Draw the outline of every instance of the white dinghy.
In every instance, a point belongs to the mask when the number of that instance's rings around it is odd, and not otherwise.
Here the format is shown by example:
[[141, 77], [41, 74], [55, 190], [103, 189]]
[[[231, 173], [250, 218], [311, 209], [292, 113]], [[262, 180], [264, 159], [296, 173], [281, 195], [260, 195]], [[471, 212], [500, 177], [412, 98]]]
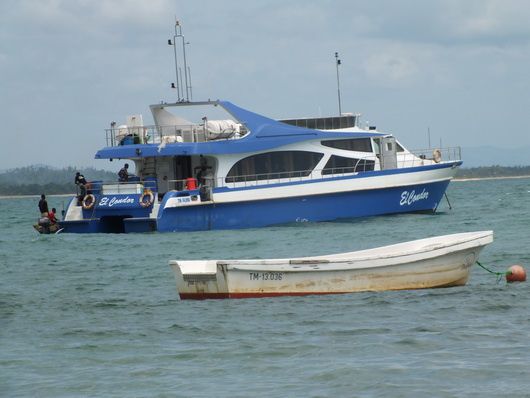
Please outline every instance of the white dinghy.
[[477, 260], [480, 252], [485, 246], [493, 241], [493, 231], [478, 231], [433, 237], [365, 250], [321, 256], [286, 259], [224, 260], [199, 260], [191, 261], [171, 260], [169, 264], [174, 272], [180, 299], [237, 298], [262, 297], [291, 295], [334, 294], [368, 291], [435, 288], [465, 285], [468, 279], [471, 267]]

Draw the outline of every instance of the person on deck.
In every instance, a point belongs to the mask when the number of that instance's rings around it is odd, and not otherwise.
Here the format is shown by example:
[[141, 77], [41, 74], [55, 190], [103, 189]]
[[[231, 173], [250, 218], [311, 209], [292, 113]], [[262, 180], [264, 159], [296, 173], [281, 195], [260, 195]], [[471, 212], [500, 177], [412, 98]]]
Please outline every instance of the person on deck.
[[129, 167], [128, 163], [125, 163], [124, 167], [118, 172], [119, 182], [128, 182], [129, 178], [128, 167]]
[[50, 221], [50, 222], [52, 225], [57, 223], [58, 221], [55, 215], [56, 213], [56, 209], [54, 208], [52, 208], [52, 210], [48, 212], [48, 218]]
[[196, 178], [198, 182], [199, 186], [205, 185], [207, 173], [208, 174], [209, 174], [208, 170], [212, 168], [208, 164], [207, 159], [202, 156], [204, 155], [200, 155], [200, 166], [195, 167], [195, 171], [199, 170], [198, 171], [196, 175]]
[[80, 193], [78, 197], [79, 201], [83, 199], [85, 197], [86, 193], [86, 188], [87, 182], [85, 178], [80, 172], [76, 172], [75, 178], [74, 179], [74, 183], [79, 187], [79, 191]]
[[44, 193], [43, 195], [42, 193], [41, 198], [38, 204], [39, 210], [41, 214], [42, 217], [47, 217], [48, 215], [49, 210], [48, 209], [48, 205]]

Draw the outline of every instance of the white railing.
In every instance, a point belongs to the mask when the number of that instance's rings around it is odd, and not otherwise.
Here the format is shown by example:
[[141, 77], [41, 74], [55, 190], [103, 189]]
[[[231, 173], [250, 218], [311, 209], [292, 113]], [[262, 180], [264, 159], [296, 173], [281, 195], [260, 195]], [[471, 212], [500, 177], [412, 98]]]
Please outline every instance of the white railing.
[[[380, 156], [370, 155], [357, 160], [355, 166], [305, 170], [231, 176], [215, 177], [207, 177], [207, 185], [211, 187], [231, 187], [231, 188], [303, 181], [320, 180], [351, 175], [358, 173], [376, 170], [380, 170]], [[158, 181], [152, 178], [142, 180], [126, 182], [110, 181], [93, 181], [86, 188], [94, 193], [110, 192], [117, 193], [130, 193], [145, 188], [160, 192], [166, 192], [172, 190], [180, 191], [194, 189], [198, 189], [199, 184], [197, 180], [193, 178]], [[427, 165], [435, 164], [433, 149], [426, 149], [407, 152], [398, 152], [397, 157], [397, 168], [417, 167]], [[457, 161], [461, 160], [461, 151], [459, 147], [440, 149], [441, 159], [440, 163]]]
[[452, 162], [461, 160], [461, 147], [450, 147], [452, 148], [430, 149], [423, 149], [406, 152], [397, 152], [397, 168], [415, 167], [437, 163], [450, 161]]
[[[370, 155], [359, 159], [355, 166], [305, 170], [297, 171], [255, 174], [207, 178], [207, 185], [211, 187], [227, 187], [232, 188], [304, 181], [321, 180], [345, 176], [350, 176], [358, 173], [377, 170], [380, 170], [379, 156]], [[428, 165], [436, 164], [433, 154], [434, 149], [427, 149], [425, 150], [416, 150], [409, 152], [401, 152], [397, 154], [397, 168], [418, 167]], [[458, 147], [448, 148], [440, 149], [441, 159], [438, 163], [452, 162], [461, 160], [460, 154], [462, 150]], [[166, 180], [166, 191], [173, 190], [182, 191], [187, 189], [190, 179], [184, 179], [182, 180]], [[199, 184], [198, 181], [192, 178], [194, 184], [198, 188]]]
[[204, 124], [188, 124], [186, 125], [156, 126], [156, 125], [132, 127], [126, 126], [113, 127], [105, 130], [107, 146], [114, 146], [134, 144], [157, 144], [181, 142], [193, 143], [221, 139], [239, 138], [245, 134], [246, 130], [242, 126], [239, 132], [229, 129], [225, 131], [217, 133], [213, 133], [208, 131]]
[[[100, 194], [135, 194], [142, 193], [144, 189], [149, 189], [156, 192], [156, 181], [152, 179], [148, 179], [146, 180], [137, 180], [125, 182], [113, 181], [89, 181], [85, 186], [85, 193]], [[78, 196], [81, 193], [79, 185], [76, 190]]]

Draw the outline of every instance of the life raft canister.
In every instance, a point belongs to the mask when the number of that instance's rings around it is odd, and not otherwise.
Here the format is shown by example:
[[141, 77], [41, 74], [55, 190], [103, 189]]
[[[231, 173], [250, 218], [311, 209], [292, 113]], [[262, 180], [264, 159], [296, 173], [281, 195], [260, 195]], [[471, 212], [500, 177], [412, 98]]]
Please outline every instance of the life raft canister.
[[146, 208], [150, 206], [154, 203], [154, 196], [153, 192], [149, 189], [145, 189], [143, 193], [139, 199], [139, 202], [140, 206]]
[[86, 194], [82, 201], [82, 208], [86, 210], [88, 210], [95, 206], [95, 196], [92, 194]]

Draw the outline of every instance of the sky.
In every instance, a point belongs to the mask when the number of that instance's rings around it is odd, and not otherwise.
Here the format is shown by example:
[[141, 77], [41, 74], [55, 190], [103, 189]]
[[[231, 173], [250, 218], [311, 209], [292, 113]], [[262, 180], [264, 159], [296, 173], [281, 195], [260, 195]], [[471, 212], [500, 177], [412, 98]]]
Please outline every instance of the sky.
[[0, 5], [0, 106], [2, 118], [0, 153], [0, 170], [37, 164], [115, 169], [107, 160], [94, 160], [95, 151], [105, 146], [105, 130], [111, 121], [124, 122], [127, 115], [143, 114], [145, 124], [152, 124], [149, 104], [176, 101], [176, 92], [169, 87], [175, 74], [173, 48], [166, 43], [173, 36], [175, 19], [179, 20], [187, 42], [187, 60], [191, 69], [194, 100], [225, 99], [245, 108], [273, 118], [285, 118], [338, 115], [335, 51], [339, 53], [341, 64], [339, 68], [342, 112], [362, 113], [363, 122], [393, 134], [409, 149], [428, 148], [428, 131], [433, 142], [444, 146], [518, 148], [530, 147], [528, 123], [530, 98], [530, 2], [525, 0], [348, 0], [342, 1], [274, 0], [268, 1], [216, 0], [1, 0]]

